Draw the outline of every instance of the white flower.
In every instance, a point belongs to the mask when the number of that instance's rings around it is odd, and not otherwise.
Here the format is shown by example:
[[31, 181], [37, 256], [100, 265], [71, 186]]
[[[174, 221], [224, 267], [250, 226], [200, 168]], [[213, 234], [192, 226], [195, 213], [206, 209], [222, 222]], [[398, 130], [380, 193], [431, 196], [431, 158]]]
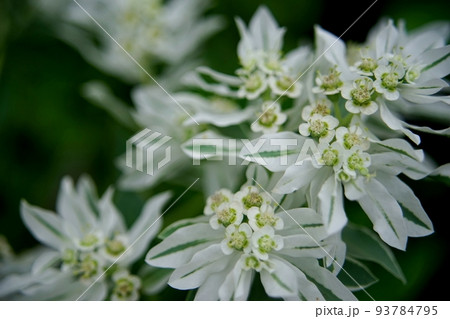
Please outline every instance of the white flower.
[[343, 85], [343, 81], [340, 78], [341, 73], [334, 68], [331, 68], [328, 74], [322, 75], [319, 71], [315, 80], [317, 86], [313, 87], [312, 92], [317, 94], [318, 93], [322, 93], [326, 95], [333, 95], [339, 93]]
[[300, 134], [304, 136], [310, 136], [315, 139], [318, 139], [320, 143], [326, 143], [330, 142], [333, 138], [335, 133], [334, 129], [339, 125], [339, 121], [331, 115], [322, 116], [318, 114], [313, 114], [309, 119], [307, 123], [300, 124], [299, 129]]
[[232, 225], [228, 226], [225, 230], [225, 234], [226, 238], [221, 242], [221, 247], [224, 254], [229, 255], [236, 251], [242, 251], [248, 254], [251, 250], [250, 238], [254, 238], [252, 236], [253, 231], [249, 225], [245, 223], [238, 225]]
[[213, 229], [217, 229], [221, 226], [227, 227], [233, 224], [238, 225], [242, 222], [243, 218], [243, 209], [241, 204], [235, 201], [230, 203], [225, 202], [221, 204], [215, 209], [215, 213], [210, 219], [210, 224]]
[[273, 207], [264, 203], [261, 207], [251, 207], [247, 212], [248, 222], [251, 227], [255, 231], [265, 226], [270, 226], [278, 230], [283, 228], [283, 220], [276, 216], [275, 215]]
[[347, 100], [345, 104], [345, 108], [351, 113], [358, 114], [360, 113], [368, 115], [375, 113], [378, 109], [378, 105], [373, 101], [374, 84], [371, 78], [365, 77], [360, 77], [349, 84], [344, 85], [341, 91], [341, 95]]
[[111, 299], [113, 301], [133, 301], [138, 300], [139, 296], [139, 290], [141, 286], [141, 281], [139, 277], [132, 275], [131, 276], [127, 270], [121, 270], [114, 273], [112, 277], [114, 285], [112, 292]]
[[372, 76], [374, 71], [378, 66], [378, 62], [377, 59], [367, 56], [362, 56], [360, 60], [355, 63], [353, 67], [350, 67], [351, 70], [356, 72], [361, 75], [366, 76]]
[[268, 260], [270, 252], [275, 251], [280, 251], [283, 247], [283, 240], [281, 236], [275, 234], [275, 232], [273, 228], [269, 226], [265, 226], [257, 230], [256, 230], [251, 239], [252, 249], [254, 255], [261, 260]]
[[307, 105], [303, 108], [302, 113], [302, 118], [304, 121], [308, 121], [313, 115], [317, 114], [323, 117], [324, 117], [331, 114], [331, 112], [332, 102], [325, 98], [319, 100], [314, 103], [314, 105]]
[[397, 100], [400, 96], [398, 89], [398, 87], [405, 73], [403, 67], [397, 64], [392, 66], [380, 65], [374, 72], [376, 79], [373, 84], [376, 91], [384, 96], [387, 100], [392, 101]]
[[358, 147], [364, 151], [368, 149], [370, 145], [369, 139], [368, 138], [360, 127], [355, 125], [353, 125], [348, 128], [342, 127], [337, 128], [336, 133], [336, 141], [342, 145], [346, 149], [350, 149], [354, 146]]
[[[22, 218], [25, 224], [36, 238], [51, 249], [37, 258], [34, 262], [31, 273], [24, 273], [11, 280], [9, 289], [16, 285], [16, 293], [25, 295], [25, 300], [62, 298], [71, 300], [80, 297], [92, 282], [97, 282], [83, 296], [83, 300], [103, 300], [109, 297], [111, 275], [114, 270], [101, 276], [105, 270], [115, 262], [116, 267], [125, 270], [129, 269], [144, 253], [149, 243], [158, 232], [162, 224], [159, 217], [162, 208], [169, 198], [169, 193], [159, 194], [148, 201], [145, 205], [140, 216], [128, 231], [125, 226], [124, 220], [112, 202], [113, 190], [109, 189], [99, 200], [91, 180], [85, 177], [81, 177], [75, 190], [71, 179], [66, 177], [62, 182], [57, 204], [57, 214], [32, 206], [25, 202], [22, 203], [21, 212]], [[133, 298], [138, 298], [134, 293]], [[128, 245], [134, 243], [132, 247]]]
[[232, 192], [226, 189], [220, 189], [212, 195], [207, 198], [206, 206], [205, 206], [204, 210], [204, 214], [208, 216], [212, 215], [212, 214], [216, 213], [217, 209], [221, 204], [225, 203], [229, 203], [233, 200], [233, 196]]
[[330, 146], [328, 143], [320, 143], [318, 147], [320, 154], [319, 164], [331, 167], [337, 172], [342, 166], [344, 158], [344, 150], [341, 145], [337, 142], [333, 142]]
[[268, 81], [265, 74], [262, 72], [257, 70], [249, 74], [242, 75], [241, 78], [243, 83], [237, 92], [237, 96], [241, 98], [246, 98], [249, 100], [253, 100], [257, 98], [267, 89], [268, 85]]
[[269, 85], [273, 93], [280, 96], [284, 96], [285, 95], [291, 98], [295, 98], [299, 97], [302, 91], [302, 84], [295, 80], [298, 80], [287, 75], [281, 75], [279, 76], [273, 76], [269, 77]]
[[260, 207], [265, 204], [270, 205], [271, 203], [271, 199], [265, 192], [261, 192], [257, 187], [253, 186], [243, 186], [234, 196], [234, 200], [242, 204], [242, 205], [246, 213], [250, 208], [255, 207]]
[[[163, 63], [174, 66], [180, 71], [182, 64], [192, 64], [192, 55], [206, 38], [219, 30], [223, 25], [221, 20], [218, 16], [201, 17], [208, 5], [208, 0], [172, 0], [165, 3], [160, 0], [91, 0], [80, 1], [80, 5], [91, 15], [95, 18], [101, 28], [74, 2], [61, 5], [57, 12], [45, 12], [45, 5], [40, 5], [38, 9], [53, 17], [55, 21], [54, 29], [58, 36], [79, 51], [85, 59], [105, 72], [112, 74], [127, 82], [136, 83], [142, 82], [146, 76], [130, 57], [123, 52], [123, 48], [141, 65], [147, 68]], [[173, 69], [166, 74], [174, 81], [180, 83]]]
[[259, 114], [257, 119], [251, 126], [252, 131], [257, 132], [270, 133], [277, 132], [280, 126], [285, 122], [287, 118], [286, 114], [282, 113], [280, 105], [277, 102], [267, 101], [262, 104], [262, 113]]
[[[247, 28], [239, 17], [236, 21], [242, 39], [238, 44], [238, 57], [242, 67], [235, 71], [237, 76], [229, 76], [204, 67], [197, 70], [198, 74], [187, 77], [186, 82], [191, 85], [197, 86], [204, 90], [223, 96], [243, 98], [253, 100], [263, 95], [269, 94], [271, 98], [285, 95], [292, 99], [300, 97], [303, 86], [298, 80], [302, 73], [309, 67], [312, 57], [310, 48], [306, 46], [299, 47], [289, 52], [285, 55], [280, 54], [283, 42], [284, 28], [280, 28], [267, 8], [261, 6], [252, 18]], [[218, 83], [210, 83], [199, 75], [206, 75]]]
[[343, 164], [343, 170], [346, 174], [352, 178], [356, 178], [357, 174], [364, 176], [369, 176], [369, 172], [368, 168], [371, 163], [371, 159], [369, 154], [364, 152], [357, 146], [353, 146], [350, 150], [346, 151], [345, 158]]

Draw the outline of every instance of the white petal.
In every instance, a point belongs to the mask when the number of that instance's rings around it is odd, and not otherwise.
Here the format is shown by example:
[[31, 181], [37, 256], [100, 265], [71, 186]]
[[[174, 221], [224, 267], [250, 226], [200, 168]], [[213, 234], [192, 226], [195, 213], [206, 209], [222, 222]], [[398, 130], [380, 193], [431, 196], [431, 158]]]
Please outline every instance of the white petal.
[[147, 248], [151, 240], [154, 238], [161, 228], [162, 224], [162, 220], [160, 217], [164, 206], [171, 197], [171, 192], [165, 192], [152, 197], [151, 199], [146, 202], [138, 219], [134, 223], [132, 227], [128, 233], [130, 244], [134, 244], [130, 250], [124, 256], [129, 264], [140, 258]]
[[297, 264], [301, 270], [308, 276], [308, 279], [314, 283], [320, 284], [320, 286], [327, 290], [326, 296], [327, 300], [334, 300], [355, 301], [357, 300], [355, 296], [351, 293], [349, 289], [342, 284], [336, 277], [333, 273], [324, 268], [319, 266], [317, 260], [311, 259], [301, 259]]
[[184, 227], [177, 230], [149, 251], [146, 257], [146, 262], [153, 266], [167, 268], [176, 268], [188, 262], [196, 252], [202, 249], [220, 241], [223, 237], [223, 231], [217, 231], [212, 229], [209, 224], [203, 223]]
[[413, 237], [417, 237], [426, 236], [434, 232], [433, 226], [431, 221], [424, 210], [419, 200], [410, 188], [397, 177], [388, 175], [380, 172], [377, 177], [393, 197], [398, 201], [401, 206], [405, 220], [408, 236]]
[[371, 179], [366, 185], [367, 196], [361, 198], [358, 201], [361, 206], [371, 220], [374, 226], [374, 229], [387, 244], [401, 250], [405, 250], [407, 241], [407, 234], [405, 225], [403, 219], [403, 214], [401, 209], [396, 200], [393, 198], [382, 184], [374, 179]]
[[329, 234], [333, 234], [338, 232], [342, 230], [347, 223], [347, 219], [346, 214], [344, 210], [342, 187], [340, 181], [336, 180], [336, 176], [330, 176], [327, 180], [323, 185], [318, 194], [319, 200], [319, 213], [321, 213], [323, 217], [324, 224], [327, 229]]
[[190, 262], [175, 269], [169, 280], [169, 285], [175, 288], [184, 290], [185, 289], [191, 289], [199, 287], [210, 275], [221, 271], [227, 266], [227, 262], [230, 258], [223, 254], [220, 244], [214, 244], [196, 253]]
[[21, 207], [21, 216], [25, 224], [30, 231], [38, 240], [47, 245], [58, 250], [60, 250], [69, 245], [70, 239], [64, 234], [63, 229], [64, 229], [63, 220], [55, 214], [49, 211], [30, 205], [26, 202], [22, 200]]
[[310, 181], [317, 175], [318, 171], [313, 165], [311, 160], [305, 160], [301, 165], [295, 164], [289, 167], [281, 178], [276, 185], [273, 192], [281, 194], [289, 194], [305, 186], [309, 185]]

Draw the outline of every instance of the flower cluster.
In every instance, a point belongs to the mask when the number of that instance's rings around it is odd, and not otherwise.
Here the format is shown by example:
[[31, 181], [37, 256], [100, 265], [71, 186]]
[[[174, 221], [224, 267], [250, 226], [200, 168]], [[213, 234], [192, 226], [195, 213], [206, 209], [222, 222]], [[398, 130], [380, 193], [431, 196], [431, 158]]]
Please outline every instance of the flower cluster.
[[[247, 26], [239, 17], [236, 21], [241, 38], [237, 46], [239, 64], [229, 76], [204, 66], [194, 69], [187, 59], [202, 39], [219, 27], [217, 18], [199, 19], [198, 14], [204, 9], [202, 0], [173, 0], [165, 4], [160, 1], [90, 1], [87, 11], [108, 7], [99, 19], [130, 54], [151, 67], [153, 57], [170, 65], [172, 81], [162, 74], [160, 80], [169, 91], [147, 83], [131, 88], [132, 108], [125, 107], [102, 83], [90, 84], [86, 91], [129, 128], [151, 129], [159, 137], [139, 142], [146, 147], [148, 164], [160, 163], [152, 176], [126, 165], [124, 156], [118, 161], [122, 174], [118, 182], [120, 188], [137, 191], [175, 184], [188, 187], [181, 197], [194, 186], [204, 194], [204, 201], [183, 206], [169, 218], [174, 221], [161, 231], [161, 212], [170, 195], [162, 192], [148, 200], [134, 225], [128, 231], [123, 218], [112, 202], [112, 189], [98, 199], [92, 182], [83, 176], [75, 187], [69, 177], [63, 180], [55, 214], [22, 202], [22, 219], [31, 232], [45, 247], [31, 253], [23, 260], [11, 253], [6, 242], [0, 238], [0, 281], [0, 297], [8, 299], [43, 299], [134, 300], [156, 293], [168, 285], [179, 290], [195, 290], [195, 300], [247, 300], [261, 285], [268, 297], [289, 300], [355, 300], [352, 291], [364, 289], [377, 281], [365, 261], [376, 262], [401, 281], [405, 279], [390, 247], [406, 251], [408, 238], [426, 236], [434, 231], [432, 223], [406, 179], [420, 180], [426, 177], [450, 178], [449, 163], [438, 168], [419, 147], [421, 132], [449, 136], [450, 128], [436, 129], [409, 124], [410, 119], [423, 116], [449, 124], [450, 100], [444, 89], [449, 85], [444, 78], [450, 73], [449, 23], [437, 23], [409, 33], [402, 22], [382, 21], [370, 33], [366, 43], [350, 45], [316, 25], [314, 46], [300, 46], [287, 53], [282, 52], [285, 29], [279, 26], [267, 8], [261, 6]], [[132, 83], [139, 82], [141, 69], [132, 67], [133, 63], [100, 31], [100, 45], [95, 47], [81, 35], [79, 26], [86, 27], [89, 17], [66, 7], [72, 37], [64, 39], [79, 47], [90, 61]], [[372, 229], [349, 222], [350, 209], [354, 215], [365, 213], [372, 224]], [[171, 138], [166, 147], [156, 147], [162, 134]], [[150, 242], [158, 235], [158, 242], [148, 250]], [[146, 253], [144, 268], [136, 272]], [[192, 184], [192, 176], [200, 177]]]
[[130, 273], [131, 267], [144, 253], [150, 241], [156, 234], [162, 225], [159, 216], [163, 206], [169, 198], [169, 193], [164, 193], [156, 196], [147, 202], [139, 218], [131, 229], [126, 230], [123, 218], [112, 203], [112, 189], [109, 190], [98, 200], [93, 184], [87, 177], [82, 177], [75, 190], [71, 178], [63, 179], [57, 205], [58, 214], [35, 207], [23, 201], [21, 212], [23, 221], [35, 237], [50, 249], [41, 252], [31, 266], [31, 272], [11, 276], [0, 284], [0, 296], [15, 295], [19, 299], [46, 300], [50, 299], [115, 300], [138, 300], [142, 282], [139, 277]]
[[147, 263], [154, 266], [175, 269], [169, 280], [169, 286], [180, 289], [198, 289], [195, 299], [202, 300], [247, 300], [256, 272], [260, 274], [261, 282], [268, 296], [290, 300], [325, 300], [323, 288], [331, 290], [334, 297], [345, 300], [354, 299], [352, 293], [328, 270], [320, 266], [318, 261], [331, 256], [334, 248], [343, 246], [339, 238], [328, 238], [318, 215], [312, 209], [302, 208], [285, 211], [277, 211], [277, 206], [272, 199], [272, 195], [259, 190], [256, 186], [245, 185], [235, 194], [226, 189], [219, 190], [209, 197], [204, 212], [204, 216], [189, 220], [182, 220], [170, 226], [161, 233], [162, 242], [150, 250], [146, 258]]

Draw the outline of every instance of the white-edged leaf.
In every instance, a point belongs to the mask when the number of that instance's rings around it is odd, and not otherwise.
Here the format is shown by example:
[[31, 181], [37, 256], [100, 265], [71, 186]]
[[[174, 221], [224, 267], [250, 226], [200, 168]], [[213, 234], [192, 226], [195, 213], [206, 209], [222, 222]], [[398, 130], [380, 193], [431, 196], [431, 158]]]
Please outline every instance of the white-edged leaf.
[[444, 129], [440, 129], [436, 130], [428, 127], [420, 126], [413, 125], [405, 123], [405, 127], [406, 126], [414, 130], [426, 133], [440, 135], [450, 137], [450, 127]]
[[319, 170], [313, 164], [311, 160], [305, 160], [300, 164], [295, 164], [288, 167], [286, 171], [275, 186], [273, 190], [274, 193], [283, 194], [289, 194], [297, 190], [309, 185], [314, 178], [319, 174]]
[[420, 144], [420, 137], [416, 134], [412, 133], [411, 131], [407, 129], [403, 126], [403, 122], [393, 115], [392, 113], [385, 104], [385, 103], [380, 101], [380, 114], [381, 118], [386, 125], [393, 130], [402, 132], [404, 134], [409, 138], [416, 144]]
[[222, 271], [227, 265], [227, 261], [229, 261], [229, 257], [223, 253], [222, 249], [220, 244], [214, 244], [198, 252], [194, 255], [189, 263], [177, 267], [172, 274], [169, 280], [169, 285], [175, 288], [184, 290], [187, 289], [193, 289], [199, 287], [206, 279], [210, 274]]
[[375, 277], [367, 266], [355, 259], [350, 257], [347, 257], [343, 268], [337, 277], [344, 285], [352, 291], [357, 291], [368, 288], [370, 286], [378, 282], [378, 279]]
[[68, 224], [76, 231], [78, 236], [81, 237], [85, 234], [90, 232], [97, 225], [96, 217], [91, 209], [88, 202], [88, 198], [78, 193], [74, 188], [72, 180], [70, 177], [64, 177], [61, 183], [57, 201], [57, 211]]
[[329, 234], [333, 234], [341, 231], [347, 222], [347, 217], [344, 208], [342, 186], [340, 180], [339, 182], [333, 174], [325, 182], [322, 186], [318, 194], [319, 202], [319, 211], [322, 215], [324, 224]]
[[196, 71], [201, 74], [206, 75], [210, 77], [216, 81], [220, 83], [223, 83], [232, 86], [238, 86], [242, 84], [242, 80], [238, 77], [232, 76], [218, 72], [208, 67], [203, 66], [197, 68]]
[[219, 294], [220, 300], [244, 301], [247, 300], [250, 290], [253, 277], [253, 270], [244, 270], [239, 262], [236, 262], [233, 268], [228, 274], [222, 284], [219, 288]]
[[218, 134], [213, 131], [205, 131], [198, 134], [186, 142], [182, 144], [182, 149], [184, 153], [193, 159], [199, 161], [197, 160], [211, 159], [215, 158], [222, 159], [226, 156], [235, 157], [239, 152], [241, 148], [241, 143], [237, 141]]
[[377, 142], [375, 143], [389, 150], [411, 158], [418, 161], [423, 161], [424, 157], [424, 154], [422, 150], [417, 150], [413, 149], [411, 145], [406, 141], [402, 139], [394, 138]]
[[59, 250], [70, 244], [70, 240], [63, 231], [63, 221], [61, 217], [49, 211], [30, 205], [24, 200], [21, 203], [21, 217], [27, 227], [33, 235], [33, 236], [46, 245]]
[[397, 177], [380, 172], [377, 174], [377, 178], [386, 188], [389, 192], [398, 202], [403, 212], [403, 216], [405, 220], [408, 236], [413, 237], [417, 237], [426, 236], [434, 232], [432, 223], [422, 206], [419, 200], [408, 186]]
[[323, 296], [327, 301], [337, 301], [341, 300], [346, 301], [354, 301], [358, 299], [354, 296], [351, 292], [342, 282], [340, 282], [334, 274], [325, 268], [319, 266], [318, 261], [314, 259], [306, 258], [302, 258], [297, 261], [297, 265], [300, 269], [306, 276], [308, 280], [314, 284], [319, 290]]
[[204, 224], [197, 224], [184, 227], [177, 230], [166, 238], [160, 243], [151, 249], [146, 256], [146, 262], [153, 266], [167, 268], [176, 268], [188, 262], [196, 252], [215, 243], [223, 239], [223, 230], [213, 230], [208, 222]]
[[403, 220], [403, 216], [401, 208], [395, 199], [389, 193], [383, 185], [375, 179], [372, 179], [365, 184], [366, 195], [358, 200], [359, 203], [372, 222], [374, 229], [387, 244], [398, 249], [405, 250], [407, 241], [407, 233], [405, 224]]
[[141, 278], [142, 282], [142, 292], [147, 295], [154, 295], [158, 293], [164, 289], [168, 285], [168, 281], [173, 271], [172, 269], [162, 268], [158, 268], [152, 267], [148, 265], [144, 265], [139, 273], [139, 277]]
[[262, 271], [260, 274], [262, 283], [267, 294], [271, 297], [278, 298], [282, 298], [286, 300], [323, 300], [323, 297], [315, 285], [308, 280], [305, 275], [297, 268], [285, 260], [274, 257], [271, 261], [274, 270], [272, 272], [266, 271]]
[[297, 134], [290, 132], [279, 132], [281, 133], [266, 134], [257, 139], [250, 141], [245, 141], [239, 156], [246, 161], [253, 162], [266, 167], [269, 171], [276, 172], [283, 171], [296, 162], [298, 158], [304, 142], [305, 138]]
[[444, 77], [450, 73], [450, 45], [447, 46], [426, 51], [421, 57], [421, 61], [424, 65], [421, 71], [420, 81], [426, 81], [432, 79], [438, 79]]
[[201, 223], [208, 223], [210, 217], [203, 215], [193, 218], [180, 220], [175, 222], [171, 224], [165, 228], [158, 234], [158, 238], [162, 240], [163, 240], [172, 234], [179, 229], [189, 226]]
[[284, 228], [279, 232], [284, 236], [302, 233], [314, 237], [318, 242], [329, 236], [323, 224], [321, 216], [315, 212], [312, 208], [297, 208], [295, 209], [285, 210], [287, 211], [282, 210], [277, 213], [277, 216], [282, 219], [284, 224]]
[[148, 247], [150, 241], [154, 238], [161, 228], [162, 224], [161, 216], [163, 207], [172, 196], [171, 192], [165, 192], [154, 196], [145, 203], [141, 213], [129, 231], [128, 236], [130, 243], [135, 243], [130, 250], [124, 257], [131, 263], [140, 257]]
[[394, 255], [389, 247], [373, 232], [367, 228], [359, 226], [350, 223], [344, 230], [342, 235], [343, 239], [347, 246], [347, 251], [348, 255], [358, 259], [368, 260], [376, 263], [380, 265], [401, 281], [406, 283], [406, 280], [400, 267]]
[[311, 257], [319, 259], [325, 257], [327, 253], [326, 248], [326, 243], [318, 241], [310, 235], [304, 234], [297, 234], [295, 235], [283, 236], [283, 248], [280, 254], [292, 257]]

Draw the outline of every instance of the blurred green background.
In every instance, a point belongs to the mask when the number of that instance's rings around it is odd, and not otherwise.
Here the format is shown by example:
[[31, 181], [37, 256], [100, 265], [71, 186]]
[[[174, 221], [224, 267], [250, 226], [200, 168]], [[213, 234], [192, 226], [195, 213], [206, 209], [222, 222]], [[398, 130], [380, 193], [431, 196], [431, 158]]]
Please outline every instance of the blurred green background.
[[[29, 203], [53, 210], [61, 176], [68, 175], [76, 178], [85, 172], [91, 175], [102, 193], [119, 175], [113, 160], [125, 152], [125, 140], [134, 134], [119, 125], [103, 111], [83, 99], [80, 94], [81, 84], [93, 79], [100, 79], [112, 87], [115, 94], [129, 102], [130, 87], [102, 73], [85, 62], [77, 51], [53, 37], [49, 17], [41, 18], [24, 0], [0, 0], [0, 233], [7, 237], [17, 253], [36, 244], [21, 222], [18, 209], [20, 200], [24, 197]], [[266, 4], [272, 11], [279, 24], [287, 27], [285, 50], [291, 49], [300, 42], [312, 41], [314, 23], [318, 24], [337, 35], [341, 35], [374, 1], [355, 2], [314, 0], [256, 1], [252, 0], [238, 1], [216, 1], [208, 13], [219, 14], [225, 17], [227, 24], [225, 29], [211, 38], [199, 52], [205, 64], [223, 72], [232, 73], [237, 67], [236, 46], [239, 39], [233, 17], [240, 16], [247, 22], [260, 4]], [[450, 296], [441, 294], [438, 289], [450, 285], [447, 271], [450, 233], [447, 229], [449, 224], [448, 185], [424, 181], [410, 183], [434, 223], [436, 233], [426, 238], [410, 239], [407, 252], [395, 252], [409, 282], [405, 285], [374, 265], [374, 272], [381, 280], [367, 291], [377, 300], [448, 300]], [[368, 31], [383, 16], [406, 20], [409, 29], [437, 20], [450, 20], [450, 2], [433, 0], [423, 1], [409, 1], [405, 0], [379, 1], [344, 35], [343, 40], [364, 41]], [[449, 139], [424, 134], [422, 146], [440, 164], [450, 162], [448, 153]], [[137, 215], [144, 197], [119, 191], [115, 200], [130, 222]], [[198, 206], [202, 200], [201, 194], [193, 193], [178, 205]], [[177, 218], [181, 209], [175, 209], [167, 215], [168, 222]], [[357, 293], [361, 299], [368, 299], [364, 293]], [[189, 214], [194, 215], [200, 212], [193, 209]], [[174, 187], [180, 194], [183, 189]], [[160, 188], [171, 188], [170, 184]]]

